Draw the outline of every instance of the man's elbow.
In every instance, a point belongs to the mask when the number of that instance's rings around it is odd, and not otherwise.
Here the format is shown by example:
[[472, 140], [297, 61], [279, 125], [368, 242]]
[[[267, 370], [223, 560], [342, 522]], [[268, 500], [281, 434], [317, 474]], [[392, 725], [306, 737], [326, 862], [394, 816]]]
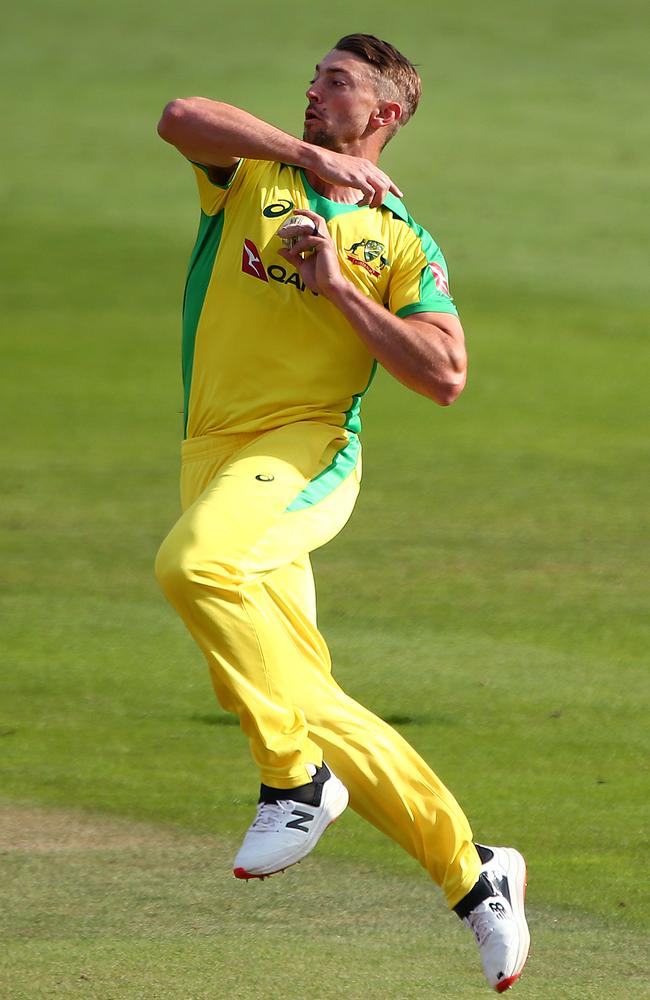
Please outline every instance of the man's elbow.
[[466, 374], [464, 371], [462, 375], [456, 376], [442, 382], [437, 383], [432, 397], [438, 405], [445, 407], [449, 406], [461, 395], [466, 383]]
[[[157, 129], [159, 135], [166, 141], [174, 145], [187, 141], [188, 137], [191, 137], [205, 112], [206, 99], [199, 97], [189, 97], [185, 98], [177, 98], [171, 101], [164, 107]], [[207, 102], [214, 108], [218, 102]]]
[[164, 107], [157, 129], [159, 136], [164, 140], [174, 145], [179, 137], [179, 130], [186, 116], [188, 108], [188, 100], [180, 98], [171, 101]]

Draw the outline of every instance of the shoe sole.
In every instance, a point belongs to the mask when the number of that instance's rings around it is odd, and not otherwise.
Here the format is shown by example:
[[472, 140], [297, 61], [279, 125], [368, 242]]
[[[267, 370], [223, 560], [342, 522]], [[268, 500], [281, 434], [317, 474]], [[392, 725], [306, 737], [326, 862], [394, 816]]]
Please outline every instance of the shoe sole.
[[349, 794], [347, 788], [336, 778], [340, 787], [335, 802], [329, 807], [334, 809], [335, 814], [332, 818], [317, 826], [311, 833], [311, 839], [299, 856], [270, 872], [251, 872], [244, 868], [238, 867], [233, 869], [233, 874], [236, 878], [244, 880], [256, 879], [261, 880], [283, 872], [287, 869], [299, 863], [313, 850], [324, 833], [343, 813], [349, 802]]
[[504, 866], [512, 889], [511, 896], [511, 905], [513, 913], [519, 932], [519, 945], [515, 972], [506, 979], [498, 983], [495, 987], [496, 992], [503, 993], [511, 987], [521, 976], [528, 956], [530, 944], [530, 935], [525, 916], [525, 899], [527, 887], [527, 868], [525, 860], [519, 852], [511, 848], [493, 848], [497, 856], [502, 853], [507, 853], [508, 863]]

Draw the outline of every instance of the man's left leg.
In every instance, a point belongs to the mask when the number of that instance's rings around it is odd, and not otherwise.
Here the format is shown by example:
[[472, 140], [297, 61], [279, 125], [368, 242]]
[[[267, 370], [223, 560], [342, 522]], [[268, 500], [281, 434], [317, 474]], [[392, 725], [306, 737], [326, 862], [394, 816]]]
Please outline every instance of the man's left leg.
[[[348, 786], [352, 807], [417, 859], [443, 891], [449, 904], [476, 936], [487, 982], [498, 992], [504, 992], [519, 978], [527, 957], [530, 939], [524, 909], [526, 866], [521, 854], [512, 848], [491, 848], [473, 844], [470, 827], [459, 805], [423, 759], [394, 729], [345, 694], [331, 677], [329, 654], [315, 626], [313, 584], [308, 558], [283, 567], [265, 579], [265, 586], [285, 616], [287, 633], [313, 649], [305, 659], [303, 670], [292, 678], [292, 698], [305, 712], [311, 737], [320, 745], [325, 759]], [[317, 514], [325, 517], [327, 504], [337, 500], [333, 496]], [[286, 797], [289, 801], [295, 793], [288, 790]]]

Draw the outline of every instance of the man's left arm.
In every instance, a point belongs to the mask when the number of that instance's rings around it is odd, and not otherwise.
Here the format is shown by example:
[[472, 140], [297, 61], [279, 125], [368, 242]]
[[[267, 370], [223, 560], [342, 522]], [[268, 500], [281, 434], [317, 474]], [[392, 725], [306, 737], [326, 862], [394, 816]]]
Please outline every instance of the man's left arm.
[[457, 316], [445, 313], [419, 313], [402, 319], [370, 299], [348, 280], [344, 278], [344, 284], [331, 294], [325, 293], [346, 317], [356, 332], [379, 363], [402, 384], [444, 406], [450, 405], [460, 395], [466, 383], [467, 363], [463, 328]]
[[[297, 268], [309, 288], [329, 299], [342, 313], [379, 363], [404, 385], [444, 406], [450, 405], [461, 393], [466, 382], [467, 362], [463, 329], [459, 319], [451, 313], [433, 312], [418, 312], [402, 319], [368, 297], [342, 274], [335, 247], [322, 218], [301, 208], [300, 212], [313, 220], [319, 231], [302, 239], [291, 249], [280, 250], [280, 254]], [[305, 258], [301, 254], [314, 251]]]

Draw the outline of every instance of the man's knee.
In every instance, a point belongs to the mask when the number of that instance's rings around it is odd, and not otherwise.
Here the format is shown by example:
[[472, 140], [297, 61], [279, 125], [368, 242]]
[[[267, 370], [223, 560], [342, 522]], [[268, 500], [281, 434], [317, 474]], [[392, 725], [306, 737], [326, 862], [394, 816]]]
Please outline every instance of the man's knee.
[[174, 542], [174, 532], [172, 531], [165, 539], [159, 549], [155, 560], [154, 571], [159, 584], [164, 593], [168, 596], [183, 588], [188, 578], [188, 568], [185, 564], [180, 546]]
[[173, 601], [175, 597], [186, 596], [197, 588], [207, 587], [214, 591], [230, 591], [238, 589], [244, 583], [241, 572], [226, 560], [221, 560], [211, 553], [209, 557], [202, 557], [196, 545], [189, 545], [176, 529], [172, 530], [160, 547], [155, 560], [155, 574], [161, 588], [168, 598]]

